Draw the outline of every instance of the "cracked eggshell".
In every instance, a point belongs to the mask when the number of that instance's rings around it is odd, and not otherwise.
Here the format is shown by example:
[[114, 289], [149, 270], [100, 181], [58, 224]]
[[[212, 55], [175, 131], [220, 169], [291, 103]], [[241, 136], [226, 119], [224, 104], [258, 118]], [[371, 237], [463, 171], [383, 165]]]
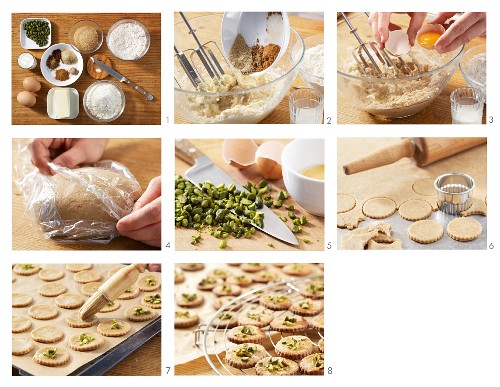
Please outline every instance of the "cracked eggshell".
[[265, 142], [259, 146], [255, 155], [256, 164], [262, 176], [267, 179], [271, 180], [282, 179], [282, 167], [281, 156], [285, 146], [281, 142], [273, 141]]
[[426, 49], [434, 49], [434, 45], [438, 38], [432, 38], [429, 42], [427, 39], [423, 39], [422, 35], [428, 33], [435, 33], [440, 36], [444, 34], [446, 30], [443, 25], [439, 24], [427, 24], [422, 26], [420, 30], [417, 32], [416, 39], [420, 46]]
[[385, 48], [391, 55], [396, 56], [400, 56], [408, 54], [411, 49], [408, 36], [403, 30], [396, 30], [389, 32], [389, 37], [385, 44]]
[[228, 164], [239, 169], [243, 169], [255, 164], [256, 153], [258, 146], [253, 139], [227, 139], [223, 141], [222, 148], [222, 156], [224, 161]]

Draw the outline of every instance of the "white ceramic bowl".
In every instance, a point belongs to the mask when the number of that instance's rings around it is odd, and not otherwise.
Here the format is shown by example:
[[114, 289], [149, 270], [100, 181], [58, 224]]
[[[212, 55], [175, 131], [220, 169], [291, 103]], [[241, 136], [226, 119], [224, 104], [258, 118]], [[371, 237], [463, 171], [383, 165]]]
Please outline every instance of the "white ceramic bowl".
[[308, 212], [314, 215], [320, 216], [324, 216], [324, 198], [325, 194], [324, 189], [325, 185], [324, 180], [320, 180], [307, 177], [302, 174], [305, 169], [325, 163], [324, 139], [296, 139], [289, 143], [283, 151], [281, 159], [282, 163], [282, 170], [285, 187], [295, 201]]
[[[40, 60], [40, 67], [42, 74], [47, 81], [56, 86], [62, 87], [67, 86], [72, 84], [78, 80], [82, 73], [84, 68], [82, 55], [74, 48], [70, 44], [60, 43], [52, 46], [47, 49], [42, 56]], [[60, 81], [55, 78], [56, 70], [52, 70], [48, 68], [46, 63], [48, 58], [52, 53], [56, 49], [63, 51], [67, 49], [73, 51], [77, 57], [77, 63], [70, 65], [63, 64], [61, 60], [58, 69], [65, 69], [68, 71], [74, 66], [78, 71], [78, 75], [70, 75], [66, 81]]]

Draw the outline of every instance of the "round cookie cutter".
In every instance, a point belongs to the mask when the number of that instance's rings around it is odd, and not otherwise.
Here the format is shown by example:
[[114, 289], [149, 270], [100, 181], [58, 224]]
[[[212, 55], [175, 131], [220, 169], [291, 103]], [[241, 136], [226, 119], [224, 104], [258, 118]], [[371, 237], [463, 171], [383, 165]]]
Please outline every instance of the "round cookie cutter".
[[470, 208], [472, 204], [472, 197], [475, 186], [475, 182], [472, 177], [464, 173], [446, 173], [436, 178], [434, 185], [437, 191], [437, 205], [439, 209], [445, 213], [453, 215], [458, 215], [462, 212]]

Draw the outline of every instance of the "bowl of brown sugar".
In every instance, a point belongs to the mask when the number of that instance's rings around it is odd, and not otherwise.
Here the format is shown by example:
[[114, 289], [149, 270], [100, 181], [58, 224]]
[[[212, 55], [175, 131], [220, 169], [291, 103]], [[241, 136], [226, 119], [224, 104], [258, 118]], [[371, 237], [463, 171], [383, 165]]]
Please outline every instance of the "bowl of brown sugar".
[[101, 46], [103, 42], [103, 32], [100, 26], [95, 22], [91, 20], [80, 20], [71, 27], [68, 33], [68, 37], [71, 45], [82, 54], [88, 54], [97, 51]]

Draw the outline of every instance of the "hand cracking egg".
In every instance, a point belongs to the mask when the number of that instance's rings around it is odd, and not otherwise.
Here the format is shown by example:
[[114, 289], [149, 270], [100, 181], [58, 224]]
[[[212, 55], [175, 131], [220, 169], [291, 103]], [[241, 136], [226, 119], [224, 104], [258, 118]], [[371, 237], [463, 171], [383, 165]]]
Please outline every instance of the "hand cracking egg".
[[420, 29], [417, 34], [416, 39], [420, 46], [427, 49], [434, 49], [434, 46], [438, 39], [445, 33], [445, 29], [442, 25], [438, 24], [427, 24]]
[[395, 30], [390, 32], [389, 33], [389, 37], [385, 44], [386, 50], [392, 55], [397, 57], [408, 54], [411, 49], [407, 33], [401, 30]]

